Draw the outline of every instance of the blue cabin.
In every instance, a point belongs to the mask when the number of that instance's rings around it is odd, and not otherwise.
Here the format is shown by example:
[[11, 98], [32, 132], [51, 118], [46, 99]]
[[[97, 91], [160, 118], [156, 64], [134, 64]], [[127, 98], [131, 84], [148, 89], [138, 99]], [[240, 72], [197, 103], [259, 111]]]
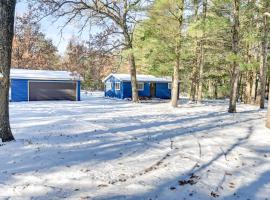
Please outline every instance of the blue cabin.
[[29, 101], [40, 101], [57, 100], [61, 100], [80, 101], [81, 79], [79, 75], [66, 71], [60, 71], [38, 70], [16, 69], [11, 69], [10, 74], [10, 99], [12, 102]]
[[[139, 97], [150, 98], [170, 99], [171, 97], [171, 82], [172, 82], [170, 78], [161, 78], [150, 75], [137, 75], [137, 83], [138, 93]], [[131, 78], [132, 77], [128, 74], [111, 74], [108, 76], [103, 80], [104, 84], [104, 88], [105, 96], [107, 97], [111, 97], [123, 99], [132, 97]]]

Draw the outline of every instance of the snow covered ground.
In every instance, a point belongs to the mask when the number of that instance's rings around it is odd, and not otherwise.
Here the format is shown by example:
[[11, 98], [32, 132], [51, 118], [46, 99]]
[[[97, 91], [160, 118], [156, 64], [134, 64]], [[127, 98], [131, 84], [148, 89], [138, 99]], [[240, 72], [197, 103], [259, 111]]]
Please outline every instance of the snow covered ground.
[[101, 93], [91, 93], [80, 102], [39, 102], [11, 103], [11, 119], [12, 129], [17, 141], [6, 144], [0, 144], [0, 199], [60, 199], [123, 200], [121, 199], [140, 200], [224, 199], [228, 200], [239, 199], [244, 200], [263, 199], [270, 199], [270, 131], [264, 128], [264, 118], [266, 113], [253, 106], [238, 105], [238, 114], [227, 114], [227, 102], [219, 101], [214, 101], [198, 105], [185, 103], [177, 109], [171, 109], [168, 103], [154, 102], [135, 104], [130, 102], [103, 98]]

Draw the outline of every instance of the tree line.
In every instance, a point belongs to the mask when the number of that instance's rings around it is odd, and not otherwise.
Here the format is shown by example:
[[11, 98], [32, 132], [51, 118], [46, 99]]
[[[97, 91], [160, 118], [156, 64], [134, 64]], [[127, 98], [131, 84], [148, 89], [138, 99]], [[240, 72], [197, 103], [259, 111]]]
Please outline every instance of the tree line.
[[[16, 28], [25, 30], [14, 36], [13, 63], [17, 63], [21, 59], [20, 63], [31, 62], [23, 66], [33, 66], [45, 68], [79, 70], [90, 84], [97, 80], [97, 86], [105, 73], [119, 70], [119, 66], [128, 66], [128, 70], [131, 76], [132, 94], [132, 102], [138, 102], [137, 83], [136, 73], [140, 72], [173, 77], [171, 106], [178, 107], [178, 93], [179, 81], [181, 81], [181, 90], [186, 92], [191, 101], [201, 102], [203, 98], [229, 98], [228, 112], [233, 113], [237, 111], [237, 102], [241, 102], [258, 105], [262, 110], [265, 106], [265, 101], [269, 94], [269, 37], [270, 15], [270, 4], [269, 0], [171, 0], [87, 0], [38, 0], [34, 1], [28, 0], [34, 11], [30, 14], [44, 17], [52, 16], [56, 19], [61, 19], [65, 21], [65, 25], [76, 22], [81, 23], [81, 30], [93, 25], [101, 30], [97, 35], [90, 36], [88, 41], [81, 42], [74, 39], [70, 41], [64, 58], [60, 58], [55, 53], [55, 48], [50, 41], [46, 40], [45, 36], [39, 33], [39, 28], [37, 24], [31, 24], [26, 15], [18, 22], [29, 24], [34, 27], [32, 31], [41, 45], [34, 46], [33, 49], [46, 49], [47, 55], [54, 57], [49, 61], [40, 54], [31, 55], [28, 50], [22, 53], [18, 43], [22, 42], [28, 45], [32, 42], [20, 34], [31, 35], [25, 26], [16, 25]], [[270, 111], [268, 114], [267, 127], [270, 127]], [[37, 62], [31, 63], [33, 57]], [[9, 73], [8, 68], [4, 76]]]

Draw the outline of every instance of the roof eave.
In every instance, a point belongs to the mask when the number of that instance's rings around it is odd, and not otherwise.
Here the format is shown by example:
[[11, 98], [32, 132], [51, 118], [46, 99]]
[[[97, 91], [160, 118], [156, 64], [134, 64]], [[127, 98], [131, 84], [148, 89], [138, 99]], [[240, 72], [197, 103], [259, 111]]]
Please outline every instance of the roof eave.
[[10, 77], [10, 79], [14, 79], [29, 80], [39, 80], [48, 81], [52, 80], [57, 81], [83, 81], [83, 79], [69, 79], [65, 78], [67, 79], [63, 78], [48, 78], [50, 77], [46, 78], [42, 78], [30, 77]]

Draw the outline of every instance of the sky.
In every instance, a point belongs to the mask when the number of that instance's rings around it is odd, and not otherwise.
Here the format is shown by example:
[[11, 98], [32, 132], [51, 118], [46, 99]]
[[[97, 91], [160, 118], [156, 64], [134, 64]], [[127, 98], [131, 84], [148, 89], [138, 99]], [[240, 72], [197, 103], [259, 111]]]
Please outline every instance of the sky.
[[[77, 37], [82, 40], [87, 40], [88, 37], [89, 39], [89, 30], [85, 30], [83, 33], [79, 33], [79, 29], [76, 24], [71, 25], [67, 26], [62, 32], [62, 36], [61, 34], [61, 30], [60, 26], [64, 24], [64, 19], [59, 20], [56, 22], [54, 22], [54, 18], [49, 17], [44, 19], [40, 22], [41, 27], [41, 31], [46, 35], [46, 38], [52, 39], [54, 45], [58, 48], [59, 54], [63, 55], [64, 53], [69, 40], [73, 37]], [[27, 4], [22, 0], [21, 2], [17, 3], [16, 10], [16, 15], [22, 15], [27, 9]]]

